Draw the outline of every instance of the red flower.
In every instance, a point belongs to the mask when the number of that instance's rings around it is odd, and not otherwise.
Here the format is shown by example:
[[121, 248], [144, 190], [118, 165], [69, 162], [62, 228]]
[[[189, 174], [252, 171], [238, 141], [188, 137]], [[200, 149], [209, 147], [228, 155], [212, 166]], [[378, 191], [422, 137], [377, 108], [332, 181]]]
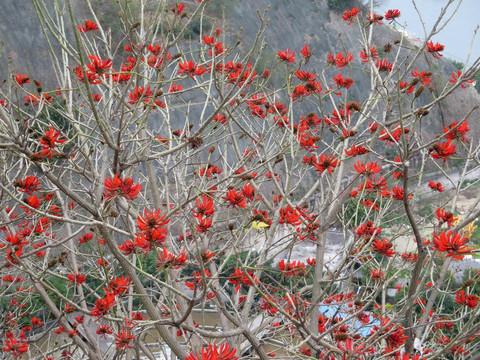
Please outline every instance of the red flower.
[[8, 352], [12, 352], [12, 355], [16, 357], [22, 357], [23, 353], [27, 352], [28, 350], [28, 345], [26, 340], [22, 340], [18, 341], [16, 337], [12, 336], [8, 337], [3, 348], [3, 351]]
[[251, 201], [255, 199], [255, 189], [252, 185], [251, 183], [247, 183], [243, 188], [242, 190], [242, 194], [244, 195], [247, 200]]
[[463, 121], [460, 126], [459, 124], [458, 126], [458, 122], [452, 122], [448, 127], [444, 127], [443, 132], [445, 134], [445, 138], [452, 140], [458, 139], [462, 142], [469, 142], [466, 138], [466, 133], [470, 130], [468, 126], [467, 120]]
[[114, 295], [118, 295], [122, 296], [128, 292], [128, 289], [130, 285], [129, 276], [125, 277], [123, 276], [120, 278], [111, 279], [108, 285], [108, 290], [110, 290]]
[[431, 41], [427, 43], [427, 48], [428, 52], [433, 53], [431, 54], [435, 57], [434, 58], [438, 59], [443, 55], [439, 53], [445, 49], [445, 46], [440, 44], [440, 43], [433, 44], [433, 41]]
[[222, 114], [218, 114], [214, 117], [213, 121], [217, 122], [221, 124], [225, 124], [227, 121], [226, 117], [224, 117], [226, 116]]
[[52, 149], [54, 148], [56, 144], [60, 144], [65, 142], [67, 140], [65, 139], [59, 139], [59, 138], [61, 134], [61, 130], [54, 131], [56, 130], [51, 126], [50, 126], [49, 130], [46, 130], [43, 136], [39, 140], [42, 145], [43, 149]]
[[122, 196], [128, 200], [134, 200], [138, 195], [142, 188], [141, 184], [133, 185], [133, 179], [128, 177], [123, 179], [119, 178], [117, 174], [115, 174], [113, 179], [111, 178], [105, 178], [105, 186], [104, 199], [107, 200], [113, 198], [117, 196]]
[[215, 343], [209, 345], [208, 348], [202, 347], [201, 354], [195, 353], [196, 354], [191, 353], [185, 360], [236, 360], [239, 358], [235, 354], [237, 349], [231, 349], [228, 344], [229, 343], [224, 343], [217, 348], [217, 344]]
[[204, 194], [201, 195], [201, 201], [198, 197], [196, 200], [196, 209], [192, 210], [193, 214], [194, 217], [198, 218], [202, 218], [203, 216], [208, 217], [212, 216], [213, 215], [215, 210], [214, 207], [214, 203], [212, 198]]
[[459, 219], [458, 218], [454, 218], [454, 214], [446, 211], [443, 209], [437, 208], [436, 215], [437, 218], [442, 224], [446, 222], [449, 227], [454, 225], [452, 224]]
[[278, 265], [280, 270], [285, 273], [287, 277], [294, 276], [302, 276], [306, 275], [306, 265], [299, 261], [288, 262], [286, 265], [284, 259], [280, 261]]
[[102, 75], [106, 73], [106, 71], [112, 67], [112, 61], [111, 59], [103, 60], [98, 56], [94, 55], [89, 55], [91, 56], [87, 56], [91, 59], [91, 61], [87, 66], [90, 73], [94, 74], [98, 74]]
[[372, 175], [380, 172], [382, 168], [382, 166], [378, 166], [378, 162], [369, 162], [365, 164], [364, 164], [359, 161], [353, 165], [356, 171], [360, 174], [362, 174], [368, 177]]
[[323, 154], [321, 154], [318, 159], [316, 163], [313, 164], [317, 171], [321, 174], [326, 170], [327, 170], [330, 175], [334, 170], [334, 168], [338, 166], [340, 164], [338, 160], [335, 157], [335, 155], [327, 156]]
[[21, 86], [23, 86], [23, 84], [30, 83], [31, 80], [30, 77], [25, 74], [18, 73], [15, 77], [15, 81]]
[[446, 142], [434, 144], [430, 150], [430, 155], [435, 159], [443, 159], [443, 160], [444, 165], [447, 159], [447, 158], [455, 154], [456, 148], [456, 144], [454, 143], [452, 144], [450, 138], [449, 140], [448, 138]]
[[350, 78], [343, 78], [341, 74], [339, 72], [333, 79], [338, 87], [343, 87], [347, 89], [354, 83], [354, 80]]
[[[28, 196], [27, 199], [22, 200], [29, 206], [35, 209], [36, 209], [40, 208], [41, 204], [41, 202], [36, 195], [30, 195], [32, 196]], [[24, 206], [21, 205], [19, 206], [25, 210], [29, 214], [33, 212], [28, 208]]]
[[183, 63], [179, 63], [179, 67], [180, 69], [177, 74], [187, 74], [192, 78], [196, 75], [201, 75], [208, 71], [208, 69], [206, 68], [202, 68], [202, 66], [197, 66], [191, 59], [188, 63], [185, 59]]
[[128, 240], [123, 243], [123, 244], [118, 246], [121, 251], [123, 254], [123, 255], [127, 256], [135, 252], [136, 245], [133, 241], [129, 240]]
[[154, 211], [150, 211], [145, 208], [143, 216], [138, 216], [137, 221], [138, 228], [143, 231], [150, 231], [148, 232], [155, 231], [166, 232], [166, 229], [161, 229], [169, 223], [170, 219], [165, 220], [166, 214], [160, 217], [160, 209]]
[[80, 285], [86, 282], [86, 275], [82, 274], [72, 273], [69, 274], [68, 274], [67, 278], [70, 280], [71, 284]]
[[209, 228], [212, 226], [212, 219], [208, 218], [197, 218], [198, 222], [198, 224], [196, 228], [196, 231], [200, 233], [207, 233]]
[[417, 77], [421, 78], [421, 82], [423, 86], [429, 86], [432, 81], [433, 80], [429, 77], [433, 74], [430, 72], [423, 71], [420, 73], [418, 72], [418, 68], [415, 69], [415, 70], [411, 72], [411, 74], [413, 77]]
[[454, 232], [451, 230], [447, 232], [443, 231], [440, 235], [435, 234], [433, 239], [434, 245], [437, 250], [441, 252], [448, 252], [447, 257], [452, 257], [458, 259], [463, 259], [464, 255], [471, 251], [466, 246], [467, 239], [459, 234]]
[[78, 30], [83, 33], [90, 31], [98, 30], [98, 25], [94, 22], [91, 20], [87, 20], [83, 26], [81, 25], [77, 26]]
[[410, 83], [408, 82], [404, 82], [400, 81], [399, 84], [399, 88], [402, 90], [406, 89], [406, 93], [409, 94], [413, 93], [415, 90], [415, 85], [410, 85]]
[[432, 179], [428, 184], [430, 188], [435, 191], [441, 192], [445, 191], [445, 190], [440, 182], [435, 183]]
[[91, 315], [95, 317], [99, 318], [106, 314], [116, 303], [115, 299], [115, 295], [112, 293], [107, 292], [104, 298], [97, 299], [94, 308], [92, 308]]
[[99, 325], [96, 330], [96, 334], [100, 335], [100, 338], [102, 338], [106, 339], [106, 335], [111, 335], [113, 332], [112, 328], [108, 325]]
[[164, 250], [159, 252], [157, 267], [160, 268], [166, 269], [167, 268], [177, 269], [181, 266], [187, 261], [187, 257], [184, 250], [177, 256], [173, 254], [168, 252], [166, 248], [162, 248]]
[[346, 10], [342, 17], [345, 21], [348, 21], [348, 25], [351, 25], [352, 21], [357, 17], [358, 13], [358, 9], [354, 7], [350, 10]]
[[[403, 188], [396, 186], [392, 188], [392, 197], [398, 200], [403, 200], [404, 198], [404, 193]], [[408, 199], [414, 198], [413, 197], [413, 193], [411, 193], [408, 195]]]
[[288, 63], [295, 63], [295, 51], [291, 51], [288, 48], [283, 51], [278, 51], [277, 56], [281, 61], [285, 61]]
[[316, 74], [312, 74], [307, 71], [299, 70], [296, 71], [296, 76], [299, 80], [309, 82], [315, 81], [316, 77]]
[[397, 9], [391, 9], [386, 12], [384, 17], [385, 19], [386, 20], [392, 22], [401, 15], [400, 11]]
[[469, 308], [474, 308], [478, 305], [479, 299], [480, 298], [476, 295], [470, 294], [466, 296], [464, 290], [461, 290], [456, 293], [455, 302], [461, 305], [465, 305]]
[[367, 223], [362, 224], [357, 228], [356, 232], [358, 237], [361, 237], [365, 235], [366, 241], [372, 237], [370, 236], [376, 235], [380, 235], [382, 232], [382, 228], [373, 226], [373, 222], [369, 220]]
[[377, 60], [376, 65], [377, 68], [379, 72], [391, 72], [393, 67], [393, 63], [391, 63], [387, 62], [387, 59], [382, 59], [384, 60]]
[[228, 206], [247, 208], [246, 199], [242, 192], [237, 191], [239, 190], [233, 189], [229, 189], [226, 194], [226, 196], [222, 198], [230, 203]]
[[216, 43], [213, 49], [214, 50], [210, 49], [208, 54], [212, 57], [213, 55], [217, 56], [222, 55], [225, 51], [221, 42], [217, 42], [219, 43]]
[[[242, 284], [248, 286], [254, 285], [253, 284], [247, 275], [242, 271], [235, 267], [235, 271], [229, 276], [229, 282], [233, 284]], [[248, 274], [252, 280], [256, 283], [258, 282], [258, 279], [255, 279], [255, 275], [254, 277], [252, 270]]]
[[341, 52], [337, 54], [333, 60], [333, 58], [331, 53], [329, 53], [327, 61], [327, 64], [332, 64], [336, 65], [339, 69], [342, 69], [354, 60], [352, 54], [351, 54], [347, 52], [345, 57]]
[[178, 3], [178, 6], [173, 8], [172, 11], [173, 12], [177, 15], [181, 14], [182, 10], [183, 11], [185, 7], [185, 5], [180, 3], [179, 5]]
[[151, 91], [150, 87], [144, 88], [144, 86], [140, 87], [140, 88], [136, 86], [134, 92], [129, 94], [129, 98], [132, 99], [128, 101], [128, 103], [133, 104], [139, 103], [137, 102], [141, 100], [145, 103], [148, 103], [150, 100], [154, 95], [155, 94]]
[[205, 176], [208, 178], [210, 178], [214, 176], [212, 175], [221, 174], [223, 170], [214, 165], [209, 165], [199, 170], [199, 176], [201, 177]]
[[380, 15], [371, 12], [367, 15], [367, 19], [371, 25], [372, 23], [376, 25], [377, 24], [381, 25], [384, 23], [380, 20], [383, 20], [384, 17]]
[[97, 84], [101, 83], [101, 80], [96, 73], [89, 71], [84, 71], [84, 69], [80, 66], [78, 66], [74, 69], [76, 74], [77, 78], [80, 82], [84, 82], [85, 78], [84, 74], [86, 73], [88, 82], [91, 84]]
[[301, 52], [302, 56], [303, 56], [308, 60], [312, 55], [313, 54], [311, 50], [308, 49], [308, 45], [306, 43], [305, 46], [302, 48]]
[[289, 206], [291, 205], [288, 205], [284, 208], [280, 209], [280, 224], [290, 224], [296, 226], [301, 224], [302, 222], [300, 218], [302, 216], [301, 215], [297, 208], [293, 209]]
[[362, 50], [360, 54], [360, 58], [362, 59], [362, 62], [367, 62], [371, 59], [375, 59], [378, 57], [378, 53], [375, 47], [371, 47], [369, 50], [369, 52], [367, 55], [367, 51], [364, 49]]
[[23, 180], [18, 179], [14, 181], [14, 185], [16, 188], [17, 186], [19, 191], [32, 195], [32, 193], [41, 189], [40, 184], [38, 178], [32, 175], [28, 176]]
[[364, 207], [371, 209], [371, 210], [380, 211], [379, 204], [377, 202], [373, 202], [373, 201], [369, 199], [364, 199], [366, 200], [362, 200], [361, 203]]
[[359, 146], [351, 145], [353, 146], [349, 149], [345, 149], [345, 154], [348, 156], [352, 156], [354, 157], [358, 155], [362, 155], [368, 153], [369, 151], [369, 150], [362, 147], [363, 146]]
[[381, 271], [377, 269], [374, 269], [371, 274], [371, 277], [375, 282], [379, 281], [383, 279], [384, 273]]
[[[455, 73], [456, 72], [452, 72], [452, 76], [449, 80], [450, 82], [455, 84], [460, 79], [463, 77], [461, 70], [459, 70]], [[475, 82], [475, 80], [465, 80], [461, 79], [463, 80], [460, 85], [464, 89], [468, 87], [463, 83], [471, 84]]]
[[213, 45], [215, 42], [215, 37], [211, 36], [213, 37], [208, 37], [205, 35], [203, 35], [203, 40], [205, 44], [209, 45]]
[[43, 324], [41, 319], [36, 317], [32, 317], [31, 320], [32, 325], [35, 326], [39, 327], [43, 327], [44, 324]]
[[385, 256], [390, 257], [394, 256], [395, 255], [395, 251], [393, 249], [393, 244], [389, 242], [387, 238], [385, 238], [381, 240], [377, 238], [375, 238], [372, 244], [372, 246], [373, 250], [380, 253]]
[[126, 348], [130, 348], [129, 349], [133, 348], [130, 344], [134, 339], [135, 341], [135, 335], [132, 334], [128, 328], [127, 329], [123, 328], [124, 329], [120, 330], [115, 335], [116, 350], [122, 350]]
[[176, 85], [178, 84], [174, 83], [168, 88], [168, 91], [172, 93], [181, 91], [183, 90], [183, 86], [182, 84]]

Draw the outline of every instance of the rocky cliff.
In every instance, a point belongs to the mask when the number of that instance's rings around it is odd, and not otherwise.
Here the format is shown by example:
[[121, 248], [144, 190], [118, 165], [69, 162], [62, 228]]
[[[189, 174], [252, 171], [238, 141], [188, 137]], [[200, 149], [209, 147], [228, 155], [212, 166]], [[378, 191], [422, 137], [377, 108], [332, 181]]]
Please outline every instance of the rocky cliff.
[[[212, 0], [209, 11], [214, 15], [221, 17], [224, 11], [226, 20], [223, 24], [228, 32], [236, 34], [242, 29], [242, 41], [239, 47], [245, 52], [251, 45], [259, 27], [259, 17], [256, 10], [262, 12], [268, 8], [269, 23], [265, 38], [268, 44], [262, 56], [261, 65], [266, 68], [275, 63], [278, 50], [289, 48], [298, 52], [305, 43], [315, 52], [306, 69], [312, 71], [319, 71], [325, 67], [324, 63], [329, 52], [335, 53], [348, 51], [352, 53], [356, 59], [355, 66], [362, 67], [358, 55], [362, 49], [356, 25], [346, 26], [339, 13], [330, 10], [326, 0], [245, 0], [240, 2], [231, 0]], [[0, 7], [0, 39], [4, 43], [2, 59], [0, 63], [0, 78], [4, 78], [10, 74], [18, 72], [33, 74], [42, 82], [53, 85], [55, 75], [52, 71], [51, 60], [48, 49], [49, 44], [41, 29], [32, 0], [17, 0], [15, 1], [4, 1]], [[434, 127], [434, 132], [441, 130], [442, 126], [453, 121], [459, 121], [473, 105], [479, 103], [479, 96], [473, 88], [459, 90], [442, 103], [441, 109], [432, 112], [426, 120]], [[448, 60], [431, 60], [422, 55], [414, 66], [422, 70], [431, 71], [436, 82], [435, 88], [439, 89], [445, 84], [455, 68]], [[100, 0], [93, 2], [100, 18], [107, 21], [110, 28], [115, 29], [117, 19], [111, 15], [116, 13], [117, 7], [115, 0]], [[374, 32], [373, 41], [378, 49], [401, 38], [402, 34], [385, 24]], [[370, 83], [364, 72], [358, 71], [353, 74], [356, 81], [350, 90], [351, 100], [361, 101]], [[74, 11], [79, 23], [90, 17], [84, 1], [72, 0]], [[67, 18], [64, 26], [71, 41], [72, 27]], [[430, 101], [435, 93], [424, 92], [423, 101]], [[478, 118], [480, 114], [477, 110], [470, 118]], [[472, 124], [473, 130], [480, 130], [480, 125]], [[415, 47], [411, 42], [405, 41], [406, 47]], [[406, 48], [402, 52], [406, 57], [408, 52]], [[333, 71], [325, 74], [331, 78]], [[66, 11], [65, 5], [61, 5], [62, 11]], [[53, 6], [54, 0], [49, 0]]]

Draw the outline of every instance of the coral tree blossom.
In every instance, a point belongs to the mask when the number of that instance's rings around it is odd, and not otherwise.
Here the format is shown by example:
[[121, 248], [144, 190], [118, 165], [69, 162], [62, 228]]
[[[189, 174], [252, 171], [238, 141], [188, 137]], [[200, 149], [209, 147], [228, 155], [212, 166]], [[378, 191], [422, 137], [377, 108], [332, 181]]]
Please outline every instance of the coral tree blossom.
[[115, 198], [117, 196], [121, 196], [129, 200], [134, 200], [138, 195], [142, 188], [141, 184], [133, 185], [133, 179], [128, 177], [126, 178], [119, 178], [117, 174], [115, 174], [113, 179], [111, 178], [105, 178], [105, 187], [104, 198], [107, 199]]
[[434, 245], [437, 250], [441, 252], [448, 252], [447, 257], [452, 257], [456, 259], [463, 259], [464, 255], [470, 253], [470, 249], [466, 245], [467, 239], [459, 234], [451, 230], [449, 232], [444, 231], [440, 234], [436, 234], [433, 239]]
[[99, 29], [97, 23], [96, 23], [91, 20], [86, 20], [84, 25], [81, 25], [77, 26], [78, 30], [83, 33], [90, 31], [98, 30]]
[[431, 41], [427, 43], [427, 51], [431, 53], [434, 57], [434, 58], [438, 59], [443, 55], [439, 53], [445, 49], [445, 46], [437, 42], [435, 45], [433, 42], [434, 41]]
[[291, 51], [290, 49], [286, 49], [283, 51], [278, 51], [277, 56], [279, 60], [284, 61], [288, 63], [295, 63], [295, 51]]

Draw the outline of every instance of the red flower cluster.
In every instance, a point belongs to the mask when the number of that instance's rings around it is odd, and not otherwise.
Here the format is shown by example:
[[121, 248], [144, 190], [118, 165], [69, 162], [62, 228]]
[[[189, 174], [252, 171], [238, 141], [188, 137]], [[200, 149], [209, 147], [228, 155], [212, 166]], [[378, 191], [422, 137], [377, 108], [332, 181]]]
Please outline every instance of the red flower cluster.
[[29, 348], [27, 341], [23, 332], [22, 333], [21, 337], [22, 338], [18, 339], [11, 333], [7, 333], [7, 338], [4, 345], [3, 350], [3, 351], [7, 352], [11, 352], [14, 357], [18, 357], [18, 358], [22, 357], [22, 355], [28, 351], [28, 346]]
[[433, 42], [434, 41], [431, 41], [427, 43], [427, 51], [431, 53], [434, 57], [434, 58], [438, 59], [443, 55], [439, 53], [445, 49], [445, 46], [437, 42], [435, 45]]
[[92, 309], [90, 314], [95, 317], [99, 318], [105, 315], [116, 303], [114, 294], [109, 292], [106, 292], [106, 294], [104, 298], [97, 299], [95, 305]]
[[314, 166], [319, 173], [320, 174], [322, 174], [326, 169], [330, 175], [340, 163], [336, 158], [335, 155], [328, 156], [324, 154], [321, 154], [318, 159], [316, 163], [314, 163]]
[[185, 59], [184, 62], [178, 64], [179, 66], [178, 74], [183, 74], [188, 75], [192, 78], [195, 76], [199, 76], [204, 74], [208, 72], [210, 70], [202, 67], [202, 65], [197, 66], [193, 61], [193, 60], [188, 61], [188, 63]]
[[231, 349], [227, 343], [222, 343], [217, 349], [217, 345], [215, 342], [213, 345], [211, 344], [206, 348], [202, 346], [201, 354], [195, 353], [196, 354], [191, 353], [185, 360], [238, 360], [237, 355], [235, 357], [236, 349]]
[[377, 252], [383, 255], [389, 257], [393, 257], [391, 256], [395, 255], [395, 251], [393, 249], [393, 244], [386, 238], [385, 238], [381, 240], [379, 238], [375, 238], [372, 244], [372, 249]]
[[246, 198], [243, 193], [244, 192], [234, 189], [229, 189], [226, 194], [226, 196], [222, 198], [230, 204], [228, 206], [236, 207], [245, 208], [247, 207], [246, 201]]
[[386, 20], [392, 22], [401, 15], [400, 11], [397, 9], [391, 9], [386, 12], [384, 17], [385, 19]]
[[465, 305], [469, 308], [471, 309], [476, 307], [477, 306], [479, 301], [479, 297], [478, 296], [473, 294], [465, 295], [465, 290], [461, 290], [456, 293], [455, 302], [461, 305]]
[[285, 273], [287, 277], [294, 276], [305, 276], [307, 272], [305, 264], [299, 261], [285, 262], [284, 258], [283, 260], [280, 261], [278, 265], [280, 270]]
[[32, 193], [41, 189], [40, 184], [40, 183], [37, 177], [32, 175], [33, 176], [28, 176], [24, 179], [22, 180], [18, 179], [14, 181], [14, 186], [18, 188], [19, 191], [32, 195]]
[[122, 196], [128, 200], [134, 200], [138, 195], [142, 188], [141, 184], [133, 185], [133, 179], [128, 177], [126, 178], [119, 178], [117, 174], [115, 174], [113, 179], [111, 178], [106, 178], [104, 185], [105, 190], [104, 195], [104, 199], [107, 200], [112, 199], [118, 196]]
[[346, 10], [342, 17], [345, 21], [348, 21], [348, 25], [351, 25], [352, 21], [357, 18], [359, 10], [355, 7], [350, 10]]
[[253, 285], [252, 280], [257, 284], [259, 280], [255, 278], [252, 271], [248, 271], [248, 276], [242, 271], [235, 267], [235, 271], [230, 275], [228, 279], [230, 283], [239, 285], [242, 284], [248, 286], [249, 286]]
[[456, 259], [463, 259], [464, 255], [470, 253], [470, 249], [466, 247], [467, 239], [459, 234], [454, 232], [451, 230], [447, 232], [445, 230], [440, 234], [435, 234], [433, 239], [434, 245], [437, 250], [441, 252], [448, 252], [447, 257], [452, 257]]
[[[452, 72], [452, 75], [449, 81], [454, 84], [458, 82], [457, 81], [463, 77], [461, 70], [456, 71], [458, 72]], [[475, 80], [471, 79], [473, 80], [463, 80], [460, 85], [464, 89], [468, 87], [463, 83], [471, 84], [475, 82]]]
[[288, 63], [295, 63], [295, 51], [291, 51], [290, 49], [286, 49], [283, 51], [278, 51], [277, 56], [279, 60], [284, 61]]
[[445, 209], [437, 208], [436, 215], [437, 219], [440, 220], [440, 225], [446, 222], [449, 227], [453, 226], [453, 223], [459, 219], [457, 218], [455, 218], [453, 213], [446, 211]]
[[448, 140], [453, 140], [457, 139], [462, 142], [469, 142], [466, 138], [466, 134], [470, 129], [468, 126], [467, 120], [464, 120], [459, 126], [459, 122], [452, 122], [448, 127], [444, 127], [443, 132], [445, 134], [445, 138], [450, 139]]
[[167, 248], [163, 248], [163, 251], [159, 251], [159, 253], [157, 267], [161, 269], [165, 269], [169, 268], [173, 269], [177, 269], [184, 265], [187, 260], [187, 257], [184, 249], [179, 255], [175, 255], [173, 254], [168, 252]]
[[77, 27], [80, 32], [84, 33], [90, 31], [94, 31], [99, 29], [97, 23], [96, 23], [91, 20], [86, 20], [84, 25], [78, 25]]
[[338, 53], [334, 58], [331, 52], [327, 55], [327, 59], [326, 63], [329, 65], [334, 65], [341, 69], [348, 65], [354, 60], [352, 54], [351, 54], [347, 52], [345, 56], [341, 53]]
[[432, 190], [440, 192], [444, 192], [445, 190], [440, 182], [435, 182], [432, 180], [431, 180], [428, 185]]

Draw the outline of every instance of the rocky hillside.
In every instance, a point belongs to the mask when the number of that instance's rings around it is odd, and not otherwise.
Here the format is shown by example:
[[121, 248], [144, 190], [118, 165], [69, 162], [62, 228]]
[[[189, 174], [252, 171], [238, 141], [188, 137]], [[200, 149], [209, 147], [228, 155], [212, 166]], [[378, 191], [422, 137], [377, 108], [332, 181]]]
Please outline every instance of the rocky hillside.
[[[257, 9], [261, 12], [268, 8], [269, 26], [264, 38], [268, 44], [262, 56], [260, 63], [263, 68], [270, 67], [276, 60], [276, 51], [290, 48], [298, 52], [306, 42], [314, 51], [314, 55], [306, 68], [311, 71], [319, 71], [324, 68], [324, 62], [329, 52], [336, 53], [348, 50], [357, 58], [355, 66], [361, 66], [358, 55], [362, 49], [355, 26], [346, 26], [340, 14], [331, 10], [327, 0], [246, 0], [241, 2], [232, 0], [211, 0], [210, 13], [220, 18], [225, 11], [225, 24], [212, 24], [212, 26], [225, 26], [228, 32], [236, 34], [242, 29], [240, 49], [246, 51], [252, 43], [259, 27], [259, 19]], [[17, 0], [15, 1], [4, 1], [0, 7], [0, 39], [4, 43], [2, 58], [0, 65], [0, 78], [4, 78], [9, 74], [18, 72], [35, 74], [39, 81], [54, 84], [55, 75], [52, 70], [47, 41], [41, 29], [31, 0]], [[434, 132], [441, 131], [442, 125], [461, 120], [470, 107], [480, 102], [478, 93], [472, 88], [460, 90], [443, 102], [440, 110], [432, 112], [427, 118], [434, 127]], [[434, 60], [430, 57], [421, 57], [415, 67], [432, 72], [438, 89], [445, 84], [455, 68], [448, 60]], [[105, 21], [115, 34], [119, 20], [115, 16], [118, 9], [115, 0], [99, 0], [94, 2], [98, 16]], [[388, 25], [384, 25], [374, 32], [373, 40], [379, 50], [385, 45], [401, 38], [401, 34]], [[354, 74], [356, 82], [350, 89], [351, 100], [362, 100], [365, 88], [370, 84], [364, 72]], [[84, 0], [72, 0], [74, 11], [79, 23], [84, 20], [90, 18]], [[423, 101], [429, 101], [435, 93], [424, 92]], [[67, 21], [65, 25], [71, 38], [71, 24]], [[408, 47], [416, 46], [406, 41]], [[471, 118], [480, 115], [478, 111]], [[326, 73], [329, 78], [334, 73]]]
[[[298, 0], [294, 2], [287, 0], [263, 0], [236, 2], [228, 0], [224, 0], [229, 28], [234, 32], [243, 29], [244, 49], [248, 48], [258, 29], [258, 20], [257, 9], [263, 10], [269, 8], [268, 12], [270, 20], [266, 37], [268, 44], [265, 54], [267, 61], [274, 62], [277, 51], [289, 48], [298, 52], [306, 42], [314, 51], [314, 55], [306, 69], [310, 70], [322, 70], [329, 51], [335, 54], [347, 50], [353, 54], [356, 59], [355, 66], [361, 66], [358, 56], [363, 47], [360, 43], [358, 31], [355, 25], [347, 26], [339, 12], [331, 11], [326, 0]], [[432, 126], [435, 133], [441, 130], [443, 126], [454, 121], [461, 121], [473, 105], [480, 103], [480, 96], [472, 86], [467, 89], [460, 89], [441, 104], [441, 108], [431, 112], [426, 118], [425, 125]], [[419, 58], [413, 70], [418, 66], [419, 70], [432, 71], [436, 89], [441, 89], [447, 82], [455, 68], [450, 61], [444, 59], [436, 60], [429, 53]], [[382, 49], [384, 45], [400, 39], [403, 35], [385, 23], [373, 33], [373, 42], [378, 49]], [[354, 77], [358, 81], [349, 89], [352, 100], [362, 100], [365, 89], [370, 84], [364, 72], [357, 72]], [[437, 93], [425, 91], [421, 98], [422, 102], [429, 102]], [[470, 121], [471, 127], [476, 133], [480, 133], [480, 125]], [[416, 48], [415, 41], [404, 40], [407, 48]], [[476, 110], [469, 119], [474, 119], [480, 117], [480, 111]], [[386, 56], [393, 60], [393, 54], [397, 48], [393, 46], [392, 54]], [[405, 48], [401, 54], [406, 57], [409, 50]]]

